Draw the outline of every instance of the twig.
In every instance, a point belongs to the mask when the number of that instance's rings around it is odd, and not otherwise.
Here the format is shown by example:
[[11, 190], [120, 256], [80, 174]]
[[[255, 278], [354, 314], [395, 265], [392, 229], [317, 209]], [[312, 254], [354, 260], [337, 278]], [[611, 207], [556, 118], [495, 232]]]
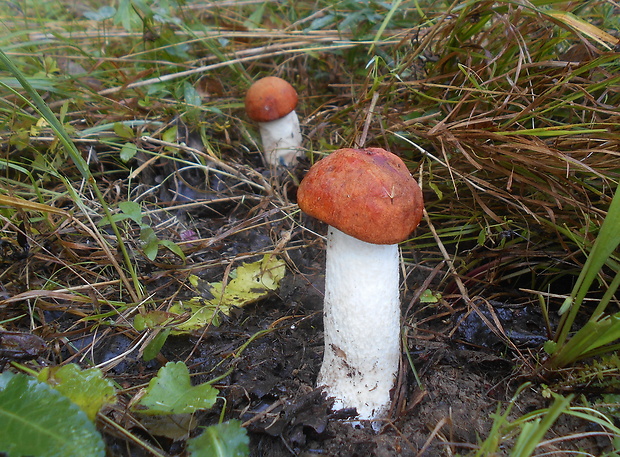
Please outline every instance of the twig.
[[375, 92], [372, 97], [370, 106], [369, 106], [362, 133], [356, 142], [356, 147], [363, 148], [366, 142], [367, 137], [376, 104], [379, 97], [379, 93]]

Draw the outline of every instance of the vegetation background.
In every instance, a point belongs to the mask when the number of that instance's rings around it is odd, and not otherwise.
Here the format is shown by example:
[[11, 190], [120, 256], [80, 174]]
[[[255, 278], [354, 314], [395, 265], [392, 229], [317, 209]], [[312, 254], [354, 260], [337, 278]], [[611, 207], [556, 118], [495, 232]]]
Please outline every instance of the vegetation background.
[[[427, 392], [417, 374], [419, 345], [463, 338], [459, 331], [472, 315], [487, 329], [483, 340], [458, 343], [510, 362], [507, 399], [475, 440], [452, 442], [448, 419], [429, 424], [420, 446], [402, 433], [397, 413], [390, 432], [411, 444], [411, 456], [427, 451], [479, 455], [616, 455], [619, 317], [617, 300], [620, 200], [614, 198], [619, 174], [620, 5], [611, 0], [521, 0], [267, 1], [119, 0], [0, 1], [3, 33], [0, 41], [0, 360], [5, 366], [0, 381], [0, 450], [9, 455], [104, 455], [225, 455], [262, 455], [245, 431], [256, 419], [243, 419], [229, 390], [243, 353], [284, 325], [299, 325], [313, 313], [296, 314], [293, 306], [275, 317], [252, 304], [260, 300], [289, 305], [299, 297], [277, 288], [288, 281], [315, 284], [321, 257], [321, 228], [304, 219], [295, 205], [295, 187], [312, 162], [337, 148], [360, 145], [384, 147], [402, 157], [425, 191], [426, 217], [419, 229], [402, 246], [404, 301], [403, 337], [409, 381], [399, 384], [405, 393]], [[293, 170], [269, 170], [263, 166], [257, 127], [243, 114], [243, 96], [252, 81], [267, 75], [282, 76], [298, 89], [306, 158]], [[238, 338], [215, 368], [205, 369], [201, 347], [223, 322], [239, 330]], [[553, 424], [564, 415], [584, 420], [593, 427], [558, 438]], [[526, 389], [543, 403], [534, 412], [511, 412]], [[262, 328], [241, 331], [250, 315], [262, 318]], [[527, 319], [514, 311], [506, 318], [499, 303], [537, 316]], [[309, 448], [287, 446], [291, 454], [313, 455]], [[580, 439], [603, 438], [595, 449]]]

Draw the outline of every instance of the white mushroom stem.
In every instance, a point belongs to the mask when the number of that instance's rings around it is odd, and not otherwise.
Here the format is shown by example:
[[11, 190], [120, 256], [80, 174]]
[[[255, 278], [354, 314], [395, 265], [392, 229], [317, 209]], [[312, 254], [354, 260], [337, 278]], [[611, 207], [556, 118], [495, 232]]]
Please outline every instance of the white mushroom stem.
[[258, 122], [260, 130], [264, 153], [266, 163], [270, 166], [293, 166], [297, 158], [301, 153], [301, 143], [302, 139], [298, 117], [294, 110], [285, 116], [279, 119], [268, 122]]
[[379, 245], [362, 242], [330, 226], [327, 239], [324, 317], [325, 350], [323, 362], [318, 378], [318, 386], [324, 386], [328, 396], [335, 399], [334, 409], [356, 408], [360, 419], [367, 420], [379, 418], [387, 413], [390, 406], [390, 391], [394, 385], [398, 369], [400, 354], [399, 256], [397, 245]]

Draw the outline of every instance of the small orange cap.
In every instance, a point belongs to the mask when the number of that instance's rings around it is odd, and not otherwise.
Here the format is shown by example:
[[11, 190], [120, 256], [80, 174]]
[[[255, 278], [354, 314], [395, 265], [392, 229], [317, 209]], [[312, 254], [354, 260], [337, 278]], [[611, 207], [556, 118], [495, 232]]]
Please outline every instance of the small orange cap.
[[270, 76], [257, 80], [249, 89], [245, 98], [245, 106], [248, 116], [253, 120], [259, 122], [270, 122], [284, 117], [296, 108], [298, 101], [298, 96], [296, 90], [286, 81], [278, 77]]
[[345, 148], [336, 151], [318, 162], [311, 168], [300, 184], [297, 195], [298, 205], [304, 212], [353, 237], [372, 244], [396, 244], [406, 239], [419, 224], [423, 211], [423, 196], [420, 188], [402, 160], [397, 156], [381, 148], [354, 149]]

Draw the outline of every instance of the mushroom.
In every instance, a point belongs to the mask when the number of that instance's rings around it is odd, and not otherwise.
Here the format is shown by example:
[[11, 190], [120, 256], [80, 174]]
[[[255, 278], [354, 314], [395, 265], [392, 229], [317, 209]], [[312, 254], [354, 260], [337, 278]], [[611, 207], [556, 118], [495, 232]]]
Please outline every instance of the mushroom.
[[259, 124], [265, 161], [268, 166], [293, 166], [297, 158], [301, 153], [301, 135], [298, 117], [295, 111], [298, 100], [297, 92], [289, 83], [278, 77], [269, 76], [256, 81], [247, 92], [245, 99], [245, 106], [248, 116]]
[[396, 379], [400, 357], [399, 253], [397, 243], [404, 241], [418, 225], [422, 217], [423, 201], [421, 190], [400, 158], [381, 148], [354, 149], [347, 148], [338, 150], [316, 163], [309, 171], [299, 186], [297, 197], [299, 206], [305, 213], [329, 224], [327, 240], [324, 309], [324, 356], [317, 382], [334, 400], [334, 409], [356, 408], [360, 420], [374, 420], [386, 415], [391, 404], [390, 393]]

